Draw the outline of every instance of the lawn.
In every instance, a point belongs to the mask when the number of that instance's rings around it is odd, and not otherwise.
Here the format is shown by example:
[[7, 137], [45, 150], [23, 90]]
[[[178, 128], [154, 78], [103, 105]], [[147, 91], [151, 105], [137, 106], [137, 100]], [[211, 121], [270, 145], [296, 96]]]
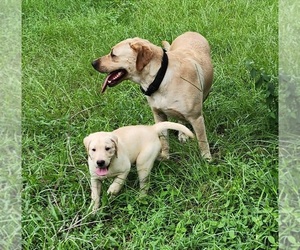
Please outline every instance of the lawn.
[[1, 18], [0, 25], [0, 117], [0, 166], [1, 170], [0, 175], [0, 249], [12, 249], [12, 246], [19, 246], [21, 242], [21, 201], [20, 192], [22, 187], [21, 166], [21, 81], [21, 76], [20, 72], [21, 64], [21, 39], [20, 35], [21, 29], [21, 23], [20, 6], [16, 0], [11, 1], [0, 1], [0, 14]]
[[[24, 0], [22, 12], [23, 23], [22, 42], [23, 101], [22, 126], [23, 166], [22, 219], [23, 249], [278, 249], [278, 213], [277, 202], [278, 186], [277, 129], [276, 96], [278, 68], [277, 1], [240, 0], [205, 1], [175, 1], [144, 0], [58, 1]], [[207, 133], [214, 161], [208, 164], [201, 158], [195, 139], [181, 145], [172, 132], [170, 137], [171, 159], [163, 161], [156, 161], [151, 176], [151, 183], [148, 197], [139, 200], [137, 177], [134, 166], [120, 194], [115, 197], [107, 197], [106, 192], [111, 180], [104, 181], [100, 209], [95, 216], [89, 212], [90, 198], [90, 185], [86, 152], [82, 141], [89, 133], [97, 131], [111, 131], [121, 126], [140, 124], [153, 124], [152, 113], [138, 85], [127, 81], [100, 95], [100, 90], [105, 76], [95, 71], [90, 64], [92, 60], [109, 52], [112, 46], [123, 39], [138, 36], [160, 45], [162, 40], [170, 41], [188, 30], [197, 31], [204, 35], [211, 45], [214, 73], [213, 89], [204, 106]]]

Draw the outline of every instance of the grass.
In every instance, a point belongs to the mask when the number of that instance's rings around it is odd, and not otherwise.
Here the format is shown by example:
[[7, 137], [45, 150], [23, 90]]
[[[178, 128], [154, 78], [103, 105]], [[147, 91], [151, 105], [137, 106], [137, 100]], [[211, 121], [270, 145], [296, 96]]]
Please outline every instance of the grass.
[[[263, 91], [255, 88], [255, 84], [248, 71], [245, 62], [251, 60], [270, 75], [277, 76], [277, 1], [177, 1], [162, 2], [157, 0], [149, 1], [51, 1], [46, 5], [41, 1], [23, 0], [23, 113], [22, 117], [23, 133], [23, 177], [24, 181], [22, 199], [23, 249], [278, 249], [277, 170], [277, 124], [270, 121]], [[171, 40], [187, 30], [199, 31], [207, 38], [211, 45], [215, 71], [214, 86], [204, 108], [208, 136], [214, 159], [213, 163], [207, 163], [200, 157], [195, 140], [182, 145], [172, 133], [170, 140], [172, 159], [163, 162], [157, 161], [151, 175], [151, 184], [149, 194], [145, 199], [139, 199], [137, 176], [133, 168], [123, 189], [117, 197], [107, 197], [106, 192], [111, 180], [106, 180], [102, 191], [101, 208], [95, 216], [89, 214], [90, 192], [86, 155], [82, 140], [89, 133], [102, 130], [110, 131], [119, 127], [131, 124], [153, 124], [153, 118], [149, 107], [138, 86], [127, 81], [101, 95], [100, 90], [104, 75], [98, 74], [89, 64], [94, 58], [107, 53], [114, 44], [128, 37], [140, 36], [160, 45], [161, 40]]]
[[279, 225], [280, 229], [279, 240], [279, 246], [284, 246], [284, 249], [299, 249], [300, 245], [299, 236], [299, 229], [300, 225], [299, 214], [300, 214], [299, 205], [300, 190], [298, 188], [300, 184], [299, 160], [299, 109], [300, 99], [299, 80], [299, 69], [298, 64], [300, 57], [299, 51], [294, 49], [299, 39], [299, 33], [294, 31], [298, 28], [295, 22], [295, 16], [291, 14], [300, 10], [300, 6], [299, 2], [285, 2], [287, 8], [281, 8], [284, 5], [280, 5], [280, 41], [279, 39], [280, 49], [280, 66], [279, 64], [281, 82], [280, 87], [280, 132], [279, 136], [280, 142], [280, 164], [279, 173], [280, 177], [279, 186], [279, 208], [280, 216]]
[[1, 138], [0, 145], [0, 165], [1, 169], [0, 180], [0, 185], [1, 189], [0, 196], [0, 249], [14, 249], [21, 245], [21, 199], [20, 194], [22, 186], [21, 167], [21, 163], [20, 159], [21, 153], [21, 76], [20, 72], [21, 52], [20, 50], [21, 40], [20, 34], [21, 28], [20, 6], [17, 1], [11, 1], [7, 2], [2, 1], [0, 4], [0, 14], [1, 18], [0, 29], [0, 41], [1, 45], [0, 54], [0, 108], [1, 112], [0, 119], [0, 134]]

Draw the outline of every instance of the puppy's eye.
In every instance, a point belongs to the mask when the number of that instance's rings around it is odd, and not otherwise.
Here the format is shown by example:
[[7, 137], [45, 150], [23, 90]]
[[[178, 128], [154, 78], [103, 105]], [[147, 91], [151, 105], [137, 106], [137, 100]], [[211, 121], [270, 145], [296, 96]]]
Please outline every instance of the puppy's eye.
[[94, 148], [91, 150], [95, 152], [97, 150]]
[[112, 148], [109, 147], [105, 147], [105, 150], [108, 151]]

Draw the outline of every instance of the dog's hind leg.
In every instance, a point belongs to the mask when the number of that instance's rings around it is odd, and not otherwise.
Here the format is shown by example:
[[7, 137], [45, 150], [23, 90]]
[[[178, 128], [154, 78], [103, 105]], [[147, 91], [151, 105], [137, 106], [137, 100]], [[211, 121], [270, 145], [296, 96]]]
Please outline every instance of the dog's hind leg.
[[149, 189], [150, 184], [149, 181], [149, 177], [151, 170], [153, 166], [153, 162], [152, 164], [147, 166], [148, 165], [143, 165], [138, 168], [138, 175], [140, 188], [140, 192], [141, 196], [146, 196]]
[[[178, 131], [178, 140], [182, 143], [186, 143], [188, 140], [189, 138], [190, 137], [181, 131]], [[187, 125], [183, 122], [179, 120], [178, 123], [179, 123], [186, 126]]]
[[147, 194], [149, 187], [149, 176], [155, 160], [159, 154], [160, 148], [160, 142], [157, 138], [157, 141], [154, 141], [148, 148], [144, 149], [138, 157], [136, 163], [140, 187], [141, 196], [145, 196]]
[[196, 133], [197, 138], [202, 157], [209, 161], [213, 158], [211, 156], [209, 144], [207, 138], [205, 126], [204, 119], [203, 115], [202, 115], [196, 119], [190, 119], [189, 121], [192, 125], [195, 133]]

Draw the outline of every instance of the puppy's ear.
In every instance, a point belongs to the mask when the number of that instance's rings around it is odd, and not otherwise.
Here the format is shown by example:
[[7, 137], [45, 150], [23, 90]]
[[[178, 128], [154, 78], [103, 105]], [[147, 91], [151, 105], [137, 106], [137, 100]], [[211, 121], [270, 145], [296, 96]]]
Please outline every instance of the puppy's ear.
[[89, 150], [89, 146], [91, 139], [90, 135], [86, 137], [83, 139], [83, 142], [87, 151]]
[[130, 44], [130, 47], [137, 52], [137, 56], [136, 65], [137, 70], [140, 71], [149, 63], [153, 56], [153, 52], [149, 46], [139, 41], [138, 41]]
[[115, 147], [115, 153], [117, 159], [118, 157], [118, 137], [116, 135], [112, 134], [111, 138], [110, 138], [113, 143]]

